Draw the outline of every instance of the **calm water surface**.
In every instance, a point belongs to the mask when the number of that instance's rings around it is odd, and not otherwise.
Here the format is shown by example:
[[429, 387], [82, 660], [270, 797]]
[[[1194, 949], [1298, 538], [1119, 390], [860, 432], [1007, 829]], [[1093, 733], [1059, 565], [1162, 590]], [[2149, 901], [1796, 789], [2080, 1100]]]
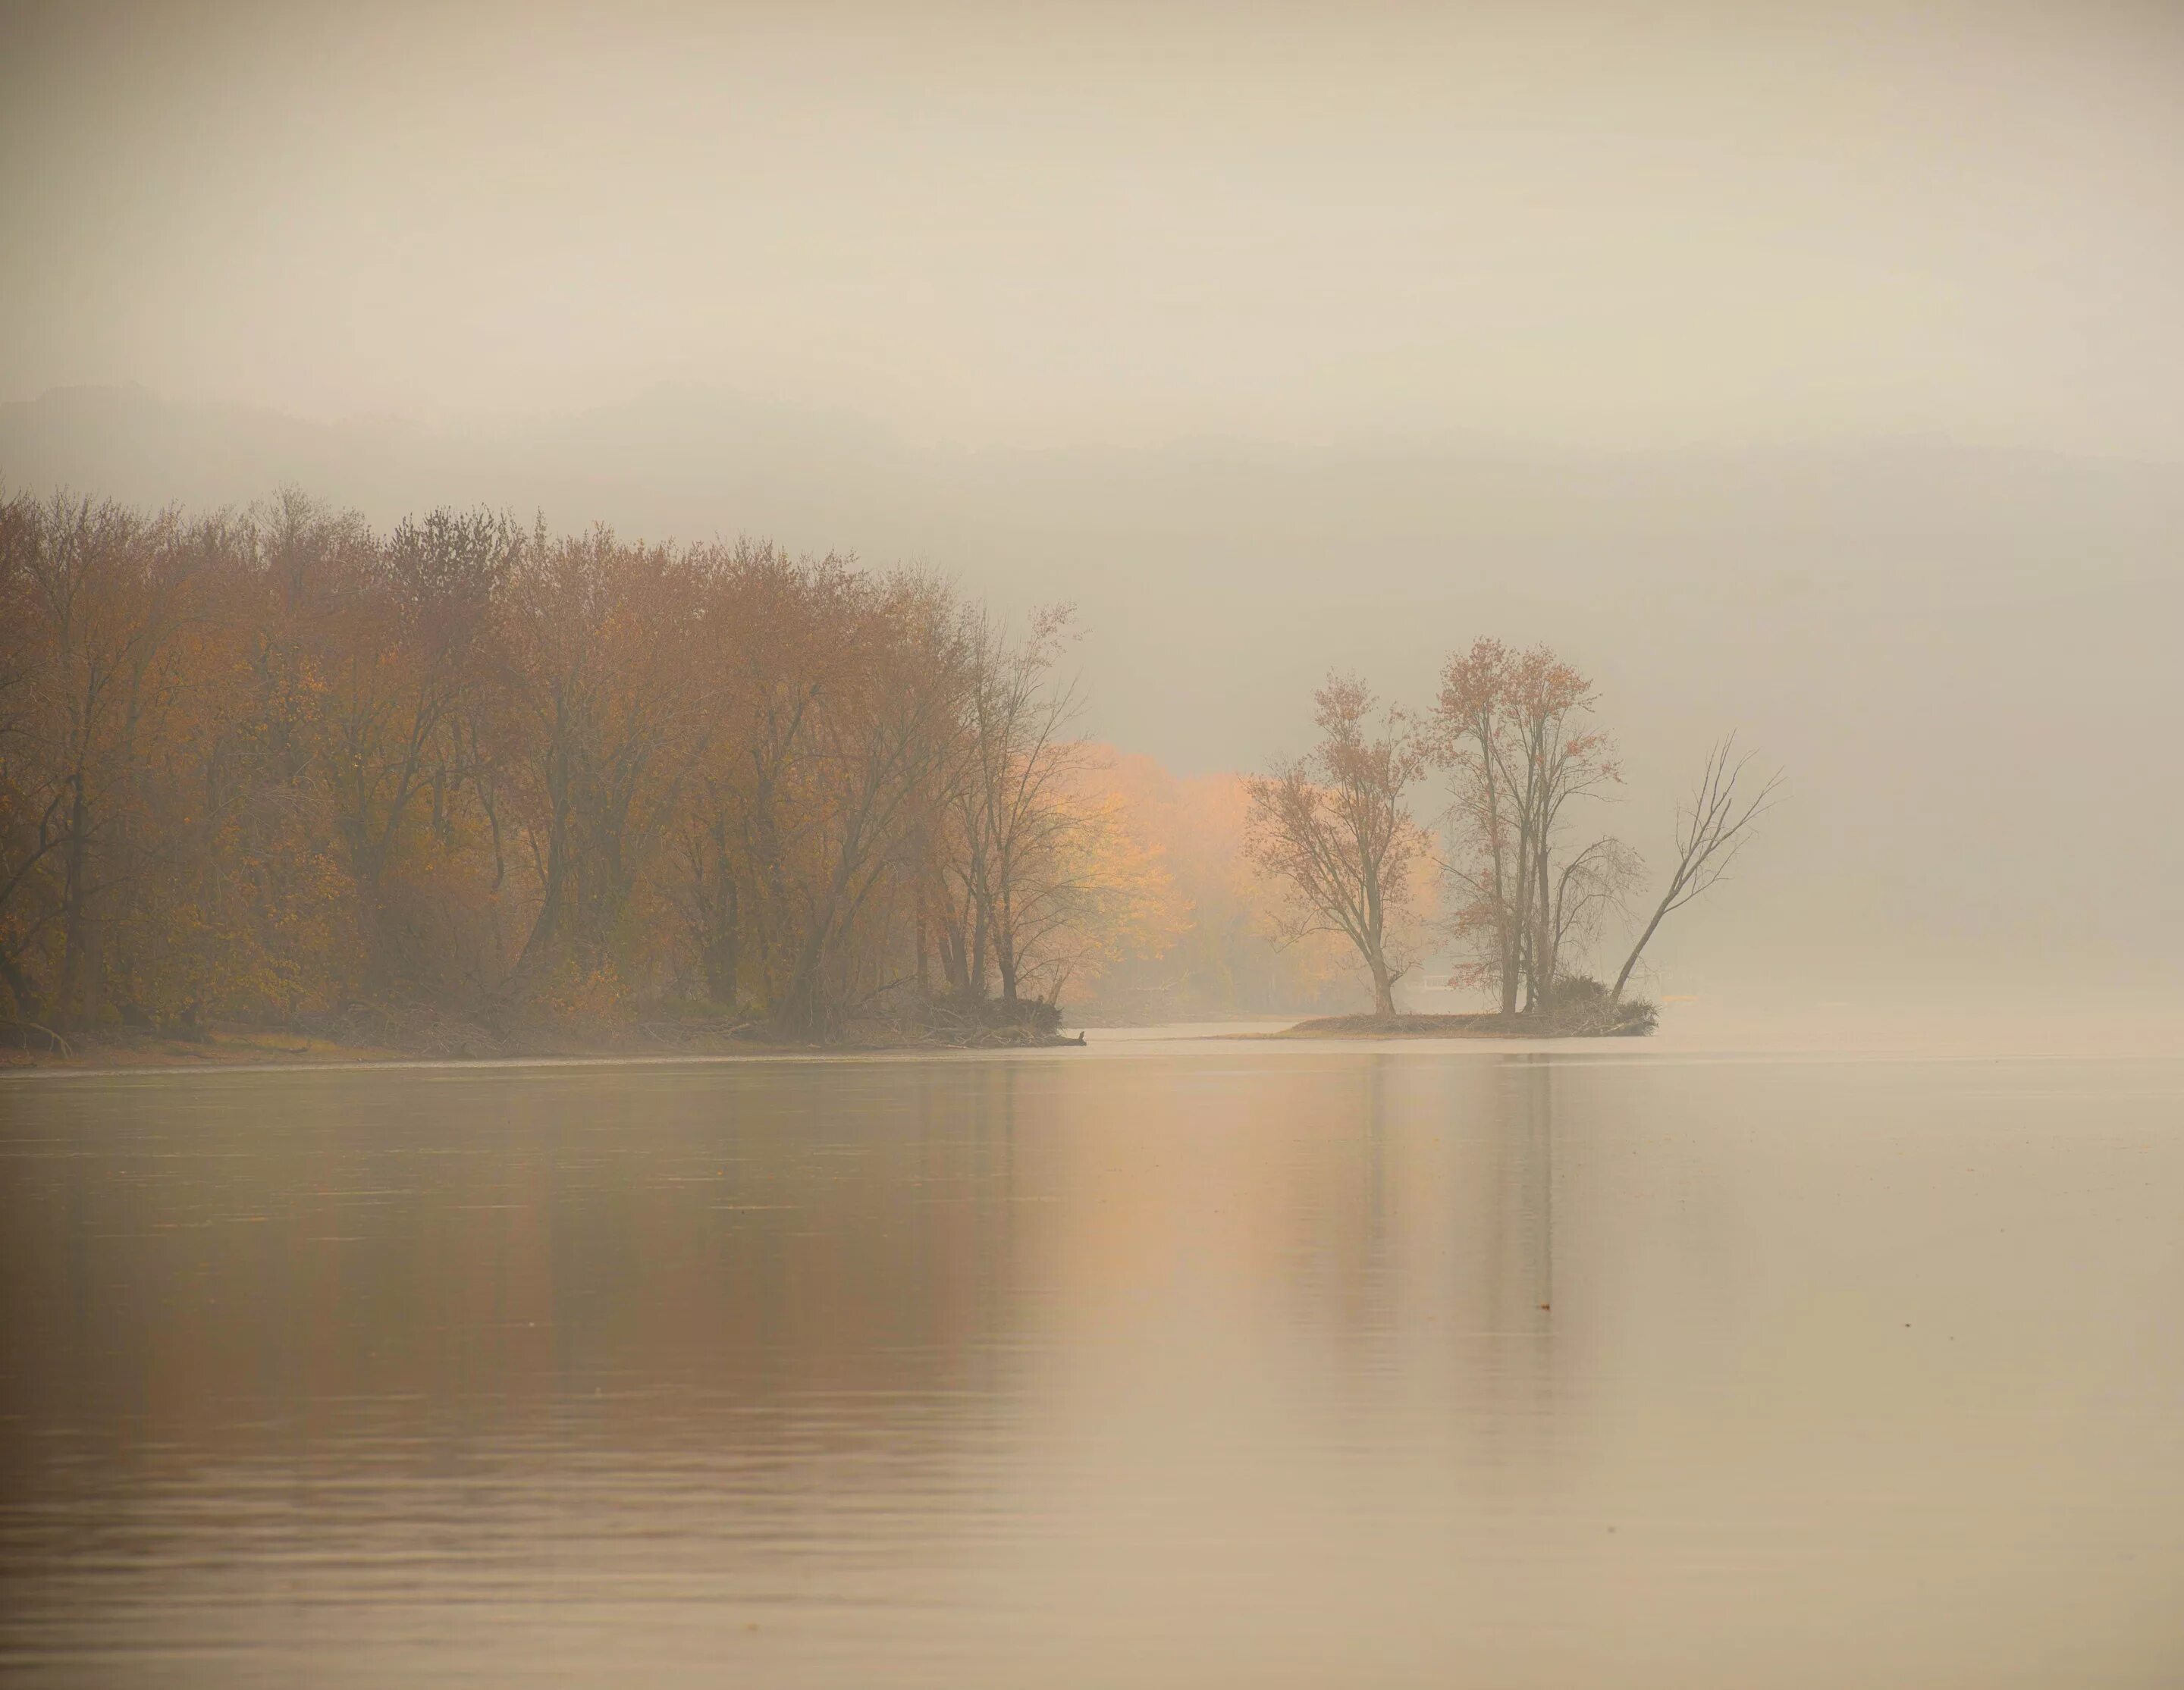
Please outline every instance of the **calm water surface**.
[[1175, 1044], [993, 1059], [35, 1079], [0, 1083], [0, 1675], [53, 1685], [1809, 1686], [2172, 1686], [2184, 1666], [2184, 1061], [1797, 1061]]

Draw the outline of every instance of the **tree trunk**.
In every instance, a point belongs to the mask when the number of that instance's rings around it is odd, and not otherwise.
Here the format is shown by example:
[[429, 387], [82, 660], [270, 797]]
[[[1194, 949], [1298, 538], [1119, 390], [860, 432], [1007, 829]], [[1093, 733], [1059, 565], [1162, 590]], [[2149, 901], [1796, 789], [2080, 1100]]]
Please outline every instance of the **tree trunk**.
[[1620, 1003], [1623, 993], [1645, 950], [1662, 922], [1668, 909], [1669, 900], [1664, 898], [1633, 946], [1617, 976], [1610, 993], [1609, 1003], [1611, 1010]]
[[1538, 853], [1534, 870], [1536, 928], [1532, 948], [1535, 994], [1539, 1007], [1544, 1013], [1551, 1005], [1558, 960], [1552, 911], [1550, 881], [1551, 858], [1544, 844]]
[[14, 957], [3, 947], [0, 947], [0, 982], [4, 982], [12, 998], [16, 1016], [35, 1024], [47, 1015], [46, 1006]]
[[709, 998], [716, 1004], [733, 1007], [738, 1002], [739, 965], [739, 913], [738, 888], [733, 880], [725, 881], [715, 917], [715, 924], [705, 951], [704, 964]]
[[911, 908], [911, 915], [917, 927], [917, 996], [929, 998], [933, 994], [933, 971], [932, 948], [927, 930], [925, 914], [925, 882], [921, 880], [917, 884], [916, 898]]
[[1397, 1014], [1392, 993], [1392, 980], [1384, 956], [1376, 952], [1368, 957], [1374, 994], [1374, 1015], [1383, 1016], [1392, 1016]]
[[1017, 972], [1019, 959], [1017, 949], [1012, 912], [1005, 887], [994, 931], [994, 957], [1002, 989], [1002, 1002], [1013, 1006], [1018, 999]]
[[88, 808], [84, 795], [84, 777], [80, 770], [74, 777], [68, 844], [64, 859], [63, 953], [58, 1000], [58, 1019], [64, 1025], [86, 1024], [93, 1018], [95, 992], [89, 951], [91, 943], [88, 881], [90, 873]]
[[960, 921], [952, 918], [940, 923], [939, 942], [943, 974], [950, 989], [959, 994], [968, 997], [970, 992], [967, 942]]

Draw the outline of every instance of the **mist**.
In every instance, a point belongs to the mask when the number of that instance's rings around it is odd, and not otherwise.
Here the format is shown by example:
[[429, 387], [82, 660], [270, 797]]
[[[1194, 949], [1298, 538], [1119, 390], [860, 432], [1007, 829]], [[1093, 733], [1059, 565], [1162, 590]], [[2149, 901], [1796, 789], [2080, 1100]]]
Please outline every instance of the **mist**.
[[1262, 767], [1307, 732], [1311, 689], [1333, 667], [1423, 704], [1445, 656], [1479, 635], [1553, 643], [1596, 677], [1628, 762], [1615, 828], [1655, 855], [1704, 746], [1731, 727], [1789, 774], [1786, 808], [1733, 888], [1663, 941], [1663, 984], [1708, 1003], [2172, 1006], [2183, 927], [2173, 633], [2184, 609], [2184, 334], [2173, 309], [2184, 209], [2168, 180], [2184, 141], [2184, 27], [2165, 6], [1852, 8], [1823, 28], [1802, 8], [23, 8], [7, 24], [0, 470], [9, 487], [239, 509], [291, 482], [381, 523], [446, 503], [654, 538], [747, 536], [937, 569], [1013, 612], [1059, 599], [1078, 607], [1089, 731], [1186, 774]]
[[2183, 347], [2167, 287], [2184, 247], [2170, 170], [2181, 140], [2184, 26], [2165, 5], [1854, 7], [1824, 23], [1792, 7], [1164, 8], [716, 7], [92, 6], [14, 8], [7, 56], [8, 298], [0, 383], [19, 396], [91, 381], [262, 404], [316, 417], [560, 411], [621, 401], [655, 381], [694, 380], [869, 415], [920, 440], [1152, 446], [1202, 432], [1284, 440], [1465, 426], [1523, 437], [1633, 446], [1776, 434], [1936, 429], [1983, 442], [2173, 459], [2184, 446]]
[[2042, 1690], [2184, 1683], [2184, 6], [2176, 0], [0, 0], [0, 1675], [51, 1684], [928, 1687]]

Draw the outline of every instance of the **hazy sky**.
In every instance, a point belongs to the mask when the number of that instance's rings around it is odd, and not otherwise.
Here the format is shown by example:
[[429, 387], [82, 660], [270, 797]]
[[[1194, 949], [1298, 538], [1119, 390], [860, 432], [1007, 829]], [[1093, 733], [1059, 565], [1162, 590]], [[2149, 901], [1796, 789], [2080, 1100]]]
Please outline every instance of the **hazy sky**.
[[945, 6], [847, 0], [789, 7], [10, 6], [0, 44], [0, 397], [111, 381], [326, 414], [558, 409], [618, 399], [659, 380], [693, 380], [873, 414], [917, 437], [962, 442], [1151, 442], [1201, 431], [1286, 439], [1460, 427], [1590, 442], [1903, 430], [2141, 456], [2184, 458], [2184, 5], [2039, 6]]

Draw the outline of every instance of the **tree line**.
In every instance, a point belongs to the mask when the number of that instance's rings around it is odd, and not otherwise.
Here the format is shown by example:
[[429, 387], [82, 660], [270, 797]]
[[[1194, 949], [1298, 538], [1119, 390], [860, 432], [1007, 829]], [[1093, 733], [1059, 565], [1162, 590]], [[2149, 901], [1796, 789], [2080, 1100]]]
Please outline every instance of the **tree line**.
[[[1612, 1017], [1661, 924], [1721, 877], [1774, 792], [1724, 741], [1708, 759], [1659, 898], [1641, 906], [1638, 854], [1586, 823], [1622, 776], [1591, 684], [1551, 652], [1480, 642], [1450, 660], [1431, 710], [1385, 709], [1361, 681], [1335, 675], [1318, 694], [1318, 743], [1261, 777], [1177, 776], [1084, 739], [1066, 608], [1011, 625], [935, 575], [788, 553], [758, 541], [674, 545], [552, 531], [487, 510], [440, 509], [382, 530], [291, 489], [256, 509], [192, 516], [66, 495], [0, 498], [0, 1012], [20, 1030], [200, 1029], [215, 1019], [430, 1046], [438, 1030], [673, 1018], [826, 1040], [870, 1021], [931, 1028], [1038, 1026], [1067, 991], [1143, 1018], [1331, 1007], [1360, 966], [1384, 1015], [1405, 971], [1438, 948], [1507, 1016], [1540, 1013], [1589, 988]], [[1586, 988], [1580, 965], [1626, 917], [1634, 937], [1610, 985]], [[1422, 818], [1417, 805], [1433, 775], [1446, 778], [1446, 808]]]
[[0, 501], [0, 987], [17, 1022], [47, 1029], [343, 1019], [365, 1028], [440, 1014], [500, 1027], [551, 1016], [627, 1017], [641, 1003], [693, 1003], [813, 1039], [910, 1002], [1004, 1021], [1128, 948], [1164, 890], [1160, 864], [1089, 779], [1062, 609], [1014, 629], [938, 577], [754, 542], [649, 545], [599, 531], [560, 536], [490, 511], [437, 510], [383, 531], [292, 490], [254, 511], [193, 516], [64, 495]]
[[[1451, 985], [1485, 989], [1506, 1020], [1526, 1017], [1605, 1031], [1650, 1021], [1650, 1010], [1625, 1005], [1630, 984], [1666, 919], [1718, 884], [1778, 795], [1781, 776], [1756, 775], [1731, 735], [1716, 742], [1678, 816], [1672, 866], [1657, 898], [1645, 902], [1646, 865], [1634, 848], [1597, 827], [1598, 805], [1624, 779], [1613, 738], [1599, 723], [1594, 684], [1546, 645], [1519, 650], [1483, 638], [1446, 661], [1437, 699], [1424, 713], [1384, 706], [1360, 679], [1334, 674], [1315, 696], [1317, 744], [1250, 781], [1249, 853], [1289, 892], [1289, 931], [1336, 933], [1351, 948], [1371, 981], [1377, 1015], [1395, 1015], [1394, 985], [1427, 951], [1444, 948], [1454, 957]], [[1597, 981], [1581, 967], [1619, 920], [1631, 929], [1612, 982]], [[1446, 807], [1422, 820], [1417, 803], [1432, 775], [1446, 778]]]

